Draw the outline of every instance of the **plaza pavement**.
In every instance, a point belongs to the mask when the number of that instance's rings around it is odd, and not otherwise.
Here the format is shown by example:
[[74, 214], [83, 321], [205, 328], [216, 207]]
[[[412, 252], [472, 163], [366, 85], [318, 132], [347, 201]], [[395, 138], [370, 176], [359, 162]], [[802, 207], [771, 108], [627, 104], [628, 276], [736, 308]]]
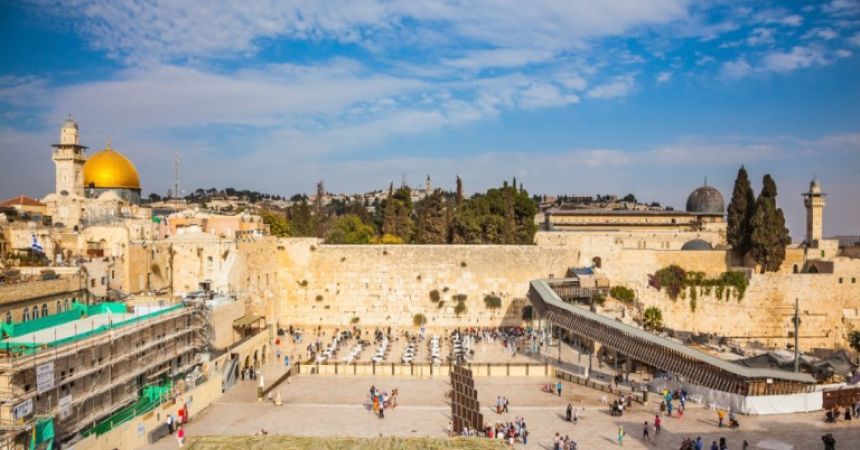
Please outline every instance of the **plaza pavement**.
[[[575, 439], [581, 449], [617, 448], [616, 439], [619, 424], [628, 432], [623, 448], [636, 449], [677, 449], [685, 436], [702, 436], [708, 444], [722, 436], [727, 437], [730, 449], [740, 449], [742, 440], [749, 440], [752, 450], [769, 440], [790, 444], [799, 450], [824, 448], [819, 437], [829, 431], [836, 437], [838, 449], [860, 448], [860, 420], [825, 425], [822, 413], [751, 417], [740, 416], [741, 430], [718, 429], [715, 412], [697, 405], [689, 405], [683, 419], [664, 418], [663, 432], [652, 444], [641, 441], [642, 425], [645, 420], [652, 421], [657, 410], [656, 401], [646, 405], [634, 404], [633, 411], [621, 417], [611, 417], [601, 398], [606, 394], [584, 387], [565, 383], [562, 398], [541, 391], [540, 386], [551, 379], [500, 377], [475, 379], [486, 423], [513, 420], [515, 416], [523, 416], [530, 431], [529, 446], [518, 444], [516, 448], [551, 449], [553, 435], [557, 432]], [[314, 376], [297, 376], [280, 387], [284, 403], [280, 406], [256, 401], [254, 381], [242, 382], [193, 419], [186, 428], [188, 435], [253, 435], [264, 429], [271, 434], [371, 437], [382, 435], [444, 437], [451, 410], [443, 393], [448, 389], [447, 379], [428, 379], [381, 377]], [[363, 405], [371, 384], [389, 392], [396, 387], [400, 392], [399, 407], [386, 411], [385, 419], [378, 419]], [[577, 426], [563, 421], [564, 409], [568, 403], [585, 410]], [[497, 395], [507, 396], [510, 402], [510, 413], [498, 415], [492, 410]], [[176, 439], [166, 438], [148, 448], [155, 449], [177, 448]]]

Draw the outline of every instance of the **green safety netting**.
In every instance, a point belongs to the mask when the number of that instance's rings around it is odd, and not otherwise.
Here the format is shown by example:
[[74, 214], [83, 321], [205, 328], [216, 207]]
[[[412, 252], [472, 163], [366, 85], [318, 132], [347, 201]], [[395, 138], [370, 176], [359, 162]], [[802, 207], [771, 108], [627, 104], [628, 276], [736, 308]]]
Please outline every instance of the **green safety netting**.
[[79, 319], [84, 315], [86, 306], [73, 301], [71, 308], [67, 311], [52, 315], [42, 317], [24, 322], [6, 323], [2, 323], [2, 331], [5, 336], [11, 337], [15, 337], [48, 328]]
[[120, 410], [99, 422], [82, 434], [87, 437], [92, 434], [101, 435], [122, 424], [138, 416], [150, 411], [165, 401], [169, 399], [172, 385], [169, 381], [166, 384], [144, 387], [137, 401], [131, 405]]
[[53, 441], [55, 436], [53, 418], [43, 418], [38, 420], [31, 432], [31, 436], [29, 448], [31, 450], [53, 450]]
[[[81, 331], [73, 336], [62, 338], [48, 342], [37, 342], [33, 343], [19, 342], [10, 342], [0, 343], [0, 348], [4, 348], [8, 352], [22, 354], [24, 355], [34, 353], [42, 348], [48, 348], [62, 345], [102, 333], [108, 330], [118, 328], [145, 320], [183, 308], [185, 305], [179, 304], [149, 313], [135, 316], [129, 319], [109, 323], [102, 326]], [[126, 307], [125, 304], [109, 302], [90, 306], [82, 305], [87, 316], [104, 313], [109, 311], [114, 312], [124, 312]]]

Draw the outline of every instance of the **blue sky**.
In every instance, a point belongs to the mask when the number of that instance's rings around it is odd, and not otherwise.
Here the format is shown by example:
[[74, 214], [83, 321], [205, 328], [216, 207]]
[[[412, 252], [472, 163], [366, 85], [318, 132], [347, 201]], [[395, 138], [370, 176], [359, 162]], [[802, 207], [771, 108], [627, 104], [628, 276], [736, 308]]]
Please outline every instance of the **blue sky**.
[[860, 4], [855, 0], [813, 2], [644, 0], [554, 1], [463, 0], [459, 1], [246, 1], [214, 7], [207, 1], [64, 0], [0, 1], [0, 196], [43, 195], [52, 190], [53, 170], [49, 151], [68, 112], [79, 121], [82, 141], [95, 152], [110, 138], [140, 169], [144, 192], [164, 193], [171, 184], [173, 154], [181, 152], [183, 188], [234, 186], [284, 194], [310, 191], [321, 178], [333, 193], [379, 189], [403, 176], [416, 185], [429, 174], [437, 186], [452, 188], [455, 175], [461, 174], [469, 191], [481, 190], [515, 176], [533, 193], [634, 193], [641, 199], [682, 207], [687, 194], [706, 178], [728, 198], [737, 168], [746, 164], [757, 187], [764, 172], [775, 176], [792, 233], [797, 239], [803, 231], [801, 193], [816, 174], [829, 195], [825, 219], [825, 234], [860, 233]]

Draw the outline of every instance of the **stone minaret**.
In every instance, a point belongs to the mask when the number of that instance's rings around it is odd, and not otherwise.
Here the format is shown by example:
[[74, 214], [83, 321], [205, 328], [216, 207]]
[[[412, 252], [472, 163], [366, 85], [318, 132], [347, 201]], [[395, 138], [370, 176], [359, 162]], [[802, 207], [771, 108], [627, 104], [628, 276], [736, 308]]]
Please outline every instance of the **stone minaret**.
[[53, 145], [54, 149], [52, 158], [55, 163], [56, 181], [56, 194], [84, 196], [83, 169], [86, 158], [84, 154], [87, 147], [79, 145], [78, 126], [70, 115], [64, 122], [60, 135], [60, 143]]
[[810, 183], [809, 191], [803, 194], [804, 200], [804, 205], [807, 211], [806, 230], [806, 242], [809, 247], [818, 247], [819, 242], [822, 238], [823, 232], [823, 210], [826, 204], [825, 199], [826, 194], [822, 193], [820, 185], [816, 177]]

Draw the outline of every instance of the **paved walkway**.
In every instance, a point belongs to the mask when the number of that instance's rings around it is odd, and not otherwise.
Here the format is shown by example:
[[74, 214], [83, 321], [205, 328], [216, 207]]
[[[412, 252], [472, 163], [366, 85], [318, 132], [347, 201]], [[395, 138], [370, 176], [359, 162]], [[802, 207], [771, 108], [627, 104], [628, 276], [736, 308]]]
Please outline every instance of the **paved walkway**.
[[[517, 416], [524, 416], [531, 434], [529, 445], [516, 448], [551, 449], [553, 435], [557, 432], [568, 435], [579, 443], [579, 449], [602, 449], [615, 447], [618, 426], [623, 426], [628, 434], [624, 447], [635, 449], [677, 449], [683, 437], [702, 436], [708, 444], [722, 436], [727, 437], [730, 449], [739, 449], [743, 439], [749, 440], [752, 449], [769, 447], [758, 445], [768, 440], [791, 444], [798, 450], [823, 448], [820, 438], [823, 433], [833, 432], [839, 449], [854, 448], [860, 441], [860, 419], [849, 423], [825, 424], [820, 413], [751, 417], [740, 416], [741, 430], [718, 429], [715, 413], [695, 405], [689, 406], [683, 419], [664, 418], [663, 432], [652, 444], [641, 441], [643, 421], [653, 421], [657, 403], [634, 406], [633, 411], [621, 417], [611, 417], [602, 399], [604, 394], [581, 386], [566, 384], [561, 397], [541, 392], [540, 387], [548, 378], [476, 378], [476, 384], [486, 423], [512, 420]], [[191, 421], [187, 428], [189, 435], [252, 435], [264, 429], [271, 434], [372, 437], [382, 435], [443, 437], [451, 413], [443, 393], [448, 389], [447, 380], [422, 380], [406, 378], [311, 376], [294, 377], [290, 384], [283, 384], [280, 388], [285, 404], [281, 406], [256, 401], [254, 382], [243, 382]], [[386, 411], [385, 419], [378, 419], [363, 404], [371, 384], [388, 391], [396, 387], [400, 392], [399, 407]], [[562, 418], [567, 403], [583, 410], [578, 426], [568, 423]], [[511, 404], [510, 413], [499, 415], [491, 410], [497, 395], [507, 396]], [[176, 440], [165, 438], [150, 449], [176, 449]]]

